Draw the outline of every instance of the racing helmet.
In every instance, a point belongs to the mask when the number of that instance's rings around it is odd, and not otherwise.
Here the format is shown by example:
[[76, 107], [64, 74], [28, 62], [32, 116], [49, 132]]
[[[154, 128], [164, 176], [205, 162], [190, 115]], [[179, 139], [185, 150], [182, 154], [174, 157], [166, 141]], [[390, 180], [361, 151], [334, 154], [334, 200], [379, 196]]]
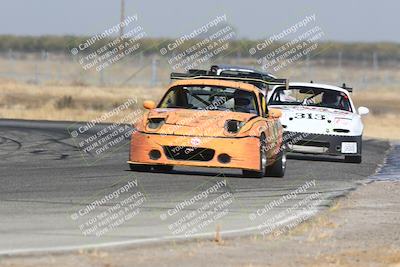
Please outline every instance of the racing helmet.
[[333, 92], [326, 91], [328, 92], [324, 92], [322, 96], [322, 103], [331, 105], [335, 105], [338, 104], [340, 97], [339, 95]]

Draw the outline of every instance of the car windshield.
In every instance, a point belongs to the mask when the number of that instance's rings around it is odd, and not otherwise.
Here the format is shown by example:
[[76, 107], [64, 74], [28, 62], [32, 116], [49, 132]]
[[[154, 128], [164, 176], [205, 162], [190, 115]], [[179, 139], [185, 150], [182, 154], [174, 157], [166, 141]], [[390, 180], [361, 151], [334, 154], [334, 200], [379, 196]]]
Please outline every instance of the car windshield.
[[187, 109], [210, 110], [227, 110], [237, 112], [258, 114], [258, 107], [255, 93], [236, 88], [213, 86], [192, 85], [188, 86], [176, 86], [171, 88], [163, 98], [158, 106], [160, 108], [180, 108]]
[[292, 85], [289, 89], [283, 88], [285, 87], [275, 89], [269, 100], [269, 105], [295, 105], [312, 106], [330, 108], [343, 110], [352, 112], [352, 110], [349, 98], [347, 94], [343, 92], [339, 91], [320, 88], [306, 87], [292, 87]]

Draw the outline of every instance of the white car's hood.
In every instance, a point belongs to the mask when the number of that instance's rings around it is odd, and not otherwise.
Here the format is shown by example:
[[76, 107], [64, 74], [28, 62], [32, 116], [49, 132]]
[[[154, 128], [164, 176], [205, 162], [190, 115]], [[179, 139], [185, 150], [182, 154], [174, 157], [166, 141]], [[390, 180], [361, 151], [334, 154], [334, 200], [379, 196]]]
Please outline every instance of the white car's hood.
[[278, 108], [282, 110], [281, 123], [285, 126], [285, 131], [298, 132], [303, 132], [315, 134], [348, 135], [361, 135], [363, 128], [360, 117], [358, 114], [351, 112], [329, 108], [294, 105], [274, 105], [270, 108]]

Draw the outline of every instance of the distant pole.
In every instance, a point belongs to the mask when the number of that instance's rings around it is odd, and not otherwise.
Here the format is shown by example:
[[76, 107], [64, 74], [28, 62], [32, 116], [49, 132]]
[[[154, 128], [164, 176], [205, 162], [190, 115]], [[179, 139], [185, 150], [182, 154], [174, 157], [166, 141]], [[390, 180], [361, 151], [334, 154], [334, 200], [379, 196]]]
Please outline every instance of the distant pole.
[[58, 64], [56, 68], [57, 70], [57, 81], [61, 81], [61, 76], [60, 65]]
[[34, 68], [35, 72], [35, 76], [34, 81], [35, 84], [39, 84], [39, 73], [38, 66], [36, 63]]
[[10, 48], [8, 52], [8, 58], [9, 60], [13, 60], [13, 50]]
[[374, 52], [373, 53], [373, 65], [374, 71], [377, 71], [378, 69], [378, 55], [376, 51]]
[[121, 6], [120, 21], [121, 22], [120, 27], [120, 36], [121, 38], [124, 33], [124, 27], [122, 25], [123, 20], [124, 22], [125, 16], [125, 11], [124, 13], [125, 7], [125, 1], [123, 0], [121, 0]]
[[12, 70], [11, 75], [14, 76], [15, 66], [15, 62], [12, 49], [9, 49], [8, 54], [8, 59], [10, 60], [11, 64], [10, 63]]

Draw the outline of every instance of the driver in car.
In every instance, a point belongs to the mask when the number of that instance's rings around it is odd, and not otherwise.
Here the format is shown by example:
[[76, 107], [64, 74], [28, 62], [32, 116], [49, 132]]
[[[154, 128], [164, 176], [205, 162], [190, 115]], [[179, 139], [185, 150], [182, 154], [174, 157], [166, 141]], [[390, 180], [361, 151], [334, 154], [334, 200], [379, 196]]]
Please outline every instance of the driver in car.
[[321, 104], [324, 106], [335, 108], [337, 108], [339, 103], [340, 97], [339, 95], [333, 92], [324, 92], [322, 96], [322, 99]]
[[324, 92], [322, 96], [322, 98], [321, 105], [330, 108], [334, 108], [343, 110], [350, 111], [350, 104], [348, 98], [345, 94], [333, 92]]
[[239, 90], [236, 90], [234, 94], [234, 110], [238, 112], [251, 113], [257, 114], [255, 113], [257, 113], [254, 106], [253, 98], [251, 94], [247, 92]]

